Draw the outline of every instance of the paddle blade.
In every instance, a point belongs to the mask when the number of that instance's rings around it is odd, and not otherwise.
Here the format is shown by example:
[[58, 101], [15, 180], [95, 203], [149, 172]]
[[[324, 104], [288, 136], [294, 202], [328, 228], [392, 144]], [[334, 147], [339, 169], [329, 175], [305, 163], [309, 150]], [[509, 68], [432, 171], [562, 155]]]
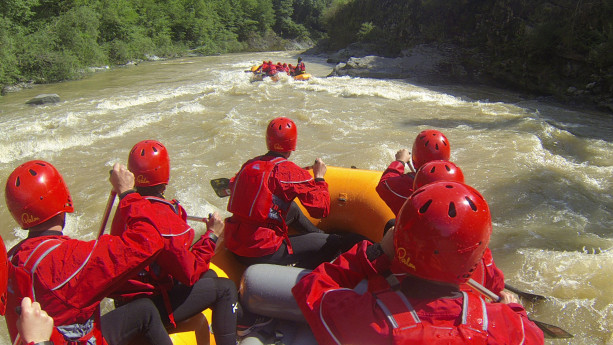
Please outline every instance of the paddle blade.
[[232, 191], [228, 188], [230, 180], [227, 178], [217, 178], [219, 179], [214, 179], [210, 181], [211, 185], [215, 192], [218, 197], [225, 197], [230, 196], [231, 192]]
[[545, 338], [559, 339], [566, 338], [573, 338], [573, 335], [564, 330], [559, 327], [542, 322], [537, 320], [529, 319], [533, 322], [543, 331]]
[[518, 289], [514, 287], [507, 284], [505, 284], [505, 289], [506, 289], [515, 293], [521, 298], [529, 301], [534, 302], [541, 301], [546, 299], [547, 298], [541, 295], [529, 293]]

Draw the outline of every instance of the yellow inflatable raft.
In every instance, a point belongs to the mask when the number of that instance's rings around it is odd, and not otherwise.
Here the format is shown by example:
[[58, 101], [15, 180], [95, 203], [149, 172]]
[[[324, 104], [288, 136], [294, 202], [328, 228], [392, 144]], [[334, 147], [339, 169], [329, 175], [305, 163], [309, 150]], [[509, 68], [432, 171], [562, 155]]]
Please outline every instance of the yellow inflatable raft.
[[[252, 74], [250, 80], [251, 82], [262, 81], [264, 78], [269, 77], [264, 74], [259, 72], [256, 72], [258, 68], [258, 66], [252, 66], [250, 70], [251, 70]], [[293, 79], [299, 81], [305, 81], [310, 79], [311, 75], [311, 74], [307, 73], [303, 73], [298, 75], [292, 76]], [[277, 75], [273, 76], [270, 76], [271, 80], [272, 80], [276, 82], [281, 78]]]
[[[335, 167], [328, 167], [325, 179], [328, 183], [331, 201], [330, 215], [326, 218], [320, 219], [309, 218], [315, 225], [326, 232], [345, 231], [358, 233], [374, 241], [379, 241], [382, 237], [385, 224], [395, 216], [392, 212], [376, 193], [375, 188], [382, 174], [381, 171], [354, 169]], [[211, 311], [208, 310], [180, 325], [171, 335], [174, 344], [194, 345], [198, 338], [208, 336], [208, 325], [211, 320]], [[215, 270], [220, 277], [227, 277], [231, 279], [239, 286], [245, 267], [237, 261], [222, 243], [218, 243], [216, 253], [212, 260], [211, 268]], [[214, 336], [210, 335], [210, 343], [215, 344]], [[299, 204], [304, 213], [308, 216], [302, 205]]]

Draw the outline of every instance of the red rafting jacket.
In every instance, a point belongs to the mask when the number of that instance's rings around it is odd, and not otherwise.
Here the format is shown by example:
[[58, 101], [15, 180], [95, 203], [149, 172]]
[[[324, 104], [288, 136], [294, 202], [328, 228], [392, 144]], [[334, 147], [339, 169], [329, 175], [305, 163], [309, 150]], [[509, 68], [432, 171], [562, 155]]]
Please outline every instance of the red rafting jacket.
[[[485, 252], [475, 271], [472, 274], [471, 278], [491, 291], [498, 295], [503, 290], [505, 285], [503, 272], [495, 265], [491, 251], [488, 246]], [[469, 286], [461, 285], [462, 290], [473, 290]]]
[[[285, 213], [293, 200], [297, 197], [311, 216], [315, 218], [322, 218], [328, 216], [330, 209], [330, 198], [328, 190], [328, 184], [324, 181], [315, 181], [309, 173], [292, 162], [275, 155], [268, 154], [253, 159], [245, 163], [235, 177], [231, 179], [229, 188], [233, 191], [228, 206], [228, 210], [247, 210], [253, 207], [259, 209], [250, 216], [241, 211], [242, 216], [234, 213], [231, 217], [226, 219], [225, 227], [224, 242], [228, 249], [238, 255], [248, 257], [258, 257], [272, 254], [277, 251], [284, 239], [290, 249], [287, 233], [287, 228], [284, 223]], [[271, 205], [256, 201], [266, 199], [265, 194], [270, 194]], [[263, 172], [259, 175], [251, 171], [259, 165]], [[265, 220], [261, 218], [261, 214], [269, 214]]]
[[46, 231], [40, 234], [30, 233], [30, 237], [22, 241], [10, 250], [9, 258], [12, 265], [9, 280], [9, 293], [6, 320], [10, 335], [13, 342], [17, 336], [16, 321], [19, 317], [14, 311], [23, 298], [27, 296], [40, 303], [42, 308], [54, 319], [56, 330], [63, 329], [62, 333], [66, 334], [68, 328], [86, 325], [88, 336], [95, 335], [99, 344], [103, 344], [99, 330], [99, 305], [102, 299], [109, 295], [118, 286], [147, 266], [163, 247], [163, 240], [156, 228], [156, 222], [148, 216], [151, 212], [148, 202], [135, 193], [131, 193], [120, 201], [119, 205], [123, 219], [129, 228], [120, 236], [103, 235], [98, 240], [83, 241], [64, 236], [58, 231]]
[[[472, 275], [471, 278], [491, 291], [498, 295], [503, 290], [505, 285], [503, 272], [495, 265], [490, 249], [487, 248], [481, 260]], [[389, 285], [383, 276], [373, 277], [368, 282], [368, 291], [377, 292], [389, 288]], [[396, 263], [392, 263], [390, 270], [391, 270], [400, 282], [403, 278], [407, 276], [400, 265], [396, 266]], [[464, 291], [473, 291], [473, 288], [466, 284], [461, 284], [460, 289]]]
[[[160, 198], [144, 196], [150, 203], [150, 217], [156, 220], [160, 232], [164, 240], [164, 248], [158, 255], [156, 259], [145, 271], [140, 273], [137, 278], [131, 279], [119, 288], [112, 297], [126, 303], [135, 298], [159, 294], [170, 290], [177, 280], [187, 286], [191, 286], [199, 280], [202, 274], [209, 270], [210, 261], [215, 251], [215, 244], [208, 235], [213, 231], [208, 231], [190, 248], [196, 233], [186, 222], [187, 215], [183, 207], [175, 200], [170, 201]], [[119, 235], [123, 233], [126, 226], [121, 216], [116, 213], [111, 228], [111, 235]]]
[[[151, 217], [155, 219], [158, 224], [158, 229], [164, 239], [164, 248], [158, 255], [155, 261], [135, 278], [128, 281], [120, 287], [111, 297], [123, 304], [127, 303], [136, 298], [162, 294], [170, 322], [176, 326], [168, 293], [178, 281], [187, 286], [191, 286], [199, 280], [201, 275], [209, 269], [210, 261], [215, 251], [215, 244], [208, 235], [213, 231], [208, 231], [193, 246], [190, 251], [190, 247], [196, 233], [186, 222], [187, 214], [182, 206], [175, 200], [169, 201], [165, 199], [151, 196], [144, 196], [151, 204]], [[116, 213], [111, 228], [111, 235], [120, 235], [126, 227], [122, 217]]]
[[404, 163], [400, 161], [393, 161], [383, 173], [377, 186], [376, 190], [380, 197], [388, 206], [397, 217], [404, 203], [413, 192], [414, 173], [404, 174]]
[[389, 270], [390, 262], [386, 255], [382, 255], [371, 262], [367, 257], [366, 250], [369, 243], [364, 241], [343, 254], [332, 263], [324, 263], [300, 280], [291, 290], [296, 300], [320, 345], [335, 344], [406, 344], [408, 340], [412, 344], [482, 344], [544, 344], [543, 332], [529, 320], [523, 307], [518, 304], [485, 303], [481, 297], [469, 292], [463, 292], [463, 297], [420, 300], [396, 294], [389, 289], [375, 294], [370, 292], [358, 293], [352, 289], [362, 280], [380, 279], [380, 273]]

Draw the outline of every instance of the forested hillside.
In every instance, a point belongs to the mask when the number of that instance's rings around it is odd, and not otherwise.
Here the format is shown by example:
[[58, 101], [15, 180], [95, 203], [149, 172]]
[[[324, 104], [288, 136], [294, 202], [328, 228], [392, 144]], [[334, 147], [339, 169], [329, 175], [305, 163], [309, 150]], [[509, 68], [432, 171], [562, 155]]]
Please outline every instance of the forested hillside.
[[463, 64], [480, 80], [487, 78], [505, 85], [540, 93], [561, 96], [594, 98], [598, 103], [613, 104], [613, 0], [494, 0], [336, 0], [325, 14], [329, 39], [327, 45], [329, 49], [339, 49], [353, 42], [373, 43], [379, 45], [379, 53], [393, 56], [403, 49], [422, 43], [451, 43], [460, 49], [464, 58]]
[[319, 21], [320, 15], [331, 1], [287, 0], [2, 0], [0, 4], [0, 86], [22, 81], [51, 82], [79, 77], [84, 67], [120, 64], [139, 59], [146, 59], [153, 56], [170, 57], [181, 55], [189, 51], [201, 54], [214, 54], [254, 50], [272, 50], [285, 49], [286, 39], [309, 43], [323, 36], [323, 27]]

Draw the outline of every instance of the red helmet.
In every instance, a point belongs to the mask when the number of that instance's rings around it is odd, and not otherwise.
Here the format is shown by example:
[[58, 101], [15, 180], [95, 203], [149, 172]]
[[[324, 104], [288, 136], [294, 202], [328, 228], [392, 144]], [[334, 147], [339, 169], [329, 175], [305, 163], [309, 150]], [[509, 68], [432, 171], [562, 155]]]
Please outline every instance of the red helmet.
[[414, 169], [419, 169], [424, 164], [433, 160], [449, 160], [450, 156], [450, 147], [448, 139], [444, 135], [444, 134], [437, 130], [423, 130], [416, 138], [412, 148], [412, 161]]
[[2, 239], [0, 236], [0, 315], [5, 315], [7, 296], [8, 272], [8, 264], [7, 253], [6, 248]]
[[268, 150], [273, 151], [280, 152], [295, 151], [297, 139], [297, 129], [295, 124], [291, 119], [284, 117], [281, 117], [271, 120], [267, 128], [266, 139]]
[[155, 186], [162, 184], [168, 184], [169, 180], [170, 170], [169, 155], [164, 145], [157, 141], [153, 140], [145, 140], [135, 144], [129, 155], [127, 168], [135, 175], [135, 187], [142, 187]]
[[70, 213], [74, 211], [72, 200], [68, 189], [62, 177], [55, 167], [46, 161], [34, 160], [25, 163], [16, 168], [11, 174], [7, 180], [5, 188], [5, 197], [7, 206], [13, 217], [23, 229], [28, 229], [42, 223], [59, 214], [65, 212]]
[[452, 181], [464, 183], [464, 176], [460, 168], [450, 161], [440, 160], [435, 160], [423, 164], [416, 173], [414, 179], [413, 189], [416, 190], [424, 185], [438, 181]]
[[428, 280], [458, 284], [466, 282], [476, 268], [488, 245], [492, 229], [489, 207], [481, 194], [471, 187], [457, 182], [440, 181], [423, 186], [412, 194], [406, 201], [399, 214], [394, 235], [395, 260], [410, 274]]

